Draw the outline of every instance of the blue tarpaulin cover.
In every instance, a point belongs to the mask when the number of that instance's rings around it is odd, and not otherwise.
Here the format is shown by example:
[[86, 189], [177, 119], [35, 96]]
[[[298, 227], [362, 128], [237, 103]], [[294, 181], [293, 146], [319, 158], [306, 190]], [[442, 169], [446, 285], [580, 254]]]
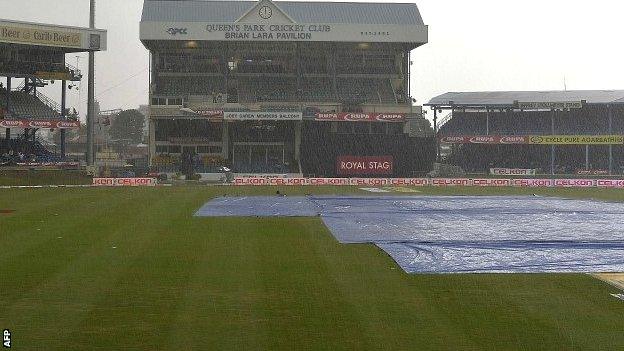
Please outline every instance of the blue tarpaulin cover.
[[342, 243], [373, 243], [388, 253], [407, 273], [496, 272], [607, 272], [624, 271], [624, 204], [593, 201], [530, 196], [341, 196], [271, 197], [252, 197], [220, 198], [210, 201], [197, 212], [197, 216], [320, 216], [335, 237]]

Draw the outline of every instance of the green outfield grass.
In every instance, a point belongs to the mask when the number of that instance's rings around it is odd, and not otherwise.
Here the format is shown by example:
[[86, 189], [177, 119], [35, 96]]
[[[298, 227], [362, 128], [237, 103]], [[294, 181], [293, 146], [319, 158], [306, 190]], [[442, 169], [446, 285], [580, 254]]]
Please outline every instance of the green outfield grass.
[[[0, 329], [10, 328], [14, 350], [476, 350], [624, 350], [624, 303], [609, 295], [616, 289], [587, 275], [407, 275], [384, 252], [371, 245], [340, 245], [317, 218], [193, 218], [193, 213], [210, 198], [224, 194], [273, 194], [278, 188], [196, 187], [100, 189], [24, 189], [0, 190], [0, 210], [16, 210], [10, 214], [0, 214]], [[423, 188], [423, 194], [501, 194], [518, 193], [624, 200], [624, 191], [589, 189], [447, 189]], [[361, 192], [356, 188], [279, 188], [285, 194], [324, 193], [336, 194]]]

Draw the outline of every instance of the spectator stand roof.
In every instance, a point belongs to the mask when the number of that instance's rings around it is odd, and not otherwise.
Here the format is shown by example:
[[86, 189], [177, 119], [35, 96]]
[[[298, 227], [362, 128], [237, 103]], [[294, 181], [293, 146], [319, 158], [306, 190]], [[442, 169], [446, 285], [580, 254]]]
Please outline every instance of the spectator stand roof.
[[160, 0], [145, 0], [141, 22], [141, 40], [188, 40], [221, 41], [231, 40], [244, 41], [298, 41], [321, 42], [382, 42], [407, 43], [418, 46], [428, 42], [428, 27], [424, 24], [416, 4], [410, 3], [311, 2], [301, 1], [273, 1], [269, 0], [251, 1]]
[[579, 90], [575, 91], [518, 91], [464, 92], [448, 92], [431, 99], [425, 106], [430, 106], [437, 109], [472, 108], [520, 108], [521, 103], [533, 103], [546, 109], [550, 109], [549, 104], [554, 107], [561, 103], [577, 103], [597, 105], [609, 105], [624, 104], [624, 90]]
[[80, 27], [66, 26], [19, 21], [4, 19], [0, 19], [0, 47], [5, 44], [11, 44], [50, 47], [57, 48], [65, 53], [89, 51], [105, 51], [107, 44], [107, 31], [100, 29], [93, 29]]
[[[312, 23], [327, 24], [331, 23], [348, 24], [373, 24], [424, 25], [422, 18], [416, 4], [404, 3], [369, 3], [347, 2], [314, 2], [292, 1], [276, 1], [272, 3], [278, 7], [297, 23]], [[253, 1], [212, 1], [190, 0], [146, 0], [143, 11], [142, 21], [197, 22], [237, 22], [241, 17], [252, 9], [259, 2]]]

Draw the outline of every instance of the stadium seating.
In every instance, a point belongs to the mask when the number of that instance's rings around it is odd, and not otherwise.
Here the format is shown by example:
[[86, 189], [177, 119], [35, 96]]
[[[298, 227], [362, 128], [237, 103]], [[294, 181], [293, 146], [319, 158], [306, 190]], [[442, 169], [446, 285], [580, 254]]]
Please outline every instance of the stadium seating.
[[261, 105], [261, 110], [264, 111], [272, 112], [273, 111], [277, 112], [292, 111], [300, 111], [300, 109], [298, 106], [278, 105], [272, 105], [264, 106], [266, 105]]
[[247, 162], [239, 160], [235, 160], [233, 167], [235, 173], [257, 173], [276, 174], [280, 174], [291, 173], [290, 167], [287, 165], [277, 161], [273, 162], [269, 161], [269, 163], [261, 162], [253, 162], [250, 164]]
[[281, 64], [259, 61], [261, 62], [255, 61], [251, 62], [244, 62], [238, 65], [237, 70], [238, 73], [263, 73], [267, 74], [278, 73], [286, 73], [286, 69]]
[[70, 81], [79, 81], [82, 77], [81, 71], [70, 65], [66, 65], [62, 63], [35, 61], [18, 61], [14, 60], [8, 61], [4, 61], [0, 59], [0, 72], [18, 72], [24, 74], [34, 75], [38, 72], [44, 72], [65, 73], [69, 74]]
[[164, 54], [159, 57], [158, 67], [157, 67], [160, 72], [191, 73], [221, 73], [222, 69], [218, 58], [212, 57], [187, 55], [183, 54]]
[[336, 61], [337, 65], [336, 69], [337, 74], [376, 75], [398, 74], [396, 63], [396, 57], [391, 54], [382, 54], [380, 53], [368, 55], [359, 55], [350, 51], [339, 53]]
[[268, 77], [258, 78], [245, 77], [238, 80], [239, 88], [239, 97], [241, 102], [269, 102], [276, 101], [278, 102], [295, 101], [296, 83], [294, 79]]
[[[336, 101], [360, 103], [396, 103], [397, 99], [389, 79], [357, 78], [338, 78], [337, 83], [338, 93], [334, 90], [332, 81], [328, 78], [305, 78], [301, 80], [300, 89], [297, 89], [296, 79], [288, 77], [238, 77], [236, 81], [237, 85], [238, 102], [294, 102], [298, 101], [307, 102], [329, 102]], [[225, 80], [221, 77], [203, 77], [181, 78], [166, 77], [168, 78], [161, 78], [154, 93], [162, 95], [208, 95], [225, 92]]]
[[[217, 156], [201, 156], [196, 154], [192, 157], [193, 171], [195, 173], [221, 173], [224, 166], [228, 166], [226, 161], [222, 158]], [[161, 173], [176, 173], [183, 169], [182, 164], [182, 157], [177, 155], [165, 154], [159, 154], [153, 158], [152, 163], [153, 171]]]
[[155, 94], [166, 95], [178, 95], [182, 96], [193, 95], [207, 95], [215, 93], [225, 93], [225, 80], [221, 77], [174, 77], [176, 78], [168, 77], [166, 78], [161, 78], [157, 84]]
[[49, 151], [38, 141], [27, 141], [23, 139], [0, 139], [0, 165], [13, 165], [24, 162], [48, 163], [61, 162], [62, 160], [60, 156]]
[[170, 141], [171, 138], [183, 137], [184, 138], [200, 138], [211, 141], [221, 141], [222, 135], [222, 130], [221, 125], [211, 123], [206, 120], [194, 120], [190, 122], [178, 119], [179, 120], [162, 120], [157, 122], [159, 127], [156, 131], [155, 135], [156, 141]]
[[[290, 102], [294, 101], [317, 102], [323, 102], [336, 101], [336, 94], [333, 89], [331, 80], [326, 78], [311, 78], [303, 79], [301, 83], [301, 89], [297, 91], [295, 78], [264, 77], [238, 77], [238, 96], [240, 102]], [[339, 79], [338, 84], [340, 92], [340, 99], [347, 101], [361, 101], [376, 103], [395, 103], [396, 100], [389, 80], [367, 79]], [[172, 78], [162, 79], [157, 86], [156, 94], [167, 95], [208, 95], [215, 93], [224, 92], [224, 79], [219, 77], [211, 77], [209, 78]]]
[[[551, 123], [552, 112], [544, 111], [526, 111], [522, 113], [507, 111], [490, 112], [489, 121], [489, 135], [548, 135], [552, 134], [561, 135], [591, 135], [624, 134], [624, 121], [620, 118], [613, 118], [612, 128], [610, 131], [606, 108], [587, 106], [579, 110], [556, 112], [554, 120], [554, 132]], [[492, 167], [537, 169], [541, 173], [551, 173], [551, 147], [547, 145], [493, 145], [468, 144], [464, 145], [454, 145], [444, 161], [451, 164], [459, 166], [472, 173], [483, 173]], [[486, 112], [468, 112], [456, 111], [451, 119], [441, 126], [439, 133], [443, 136], [459, 136], [486, 135]], [[554, 172], [562, 174], [571, 174], [586, 167], [585, 145], [557, 145], [555, 149], [555, 159]], [[589, 149], [589, 169], [608, 169], [608, 145], [591, 145]], [[624, 164], [623, 147], [616, 144], [613, 148], [614, 170], [619, 174]], [[613, 115], [618, 116], [624, 113], [624, 108], [614, 106]]]
[[340, 78], [337, 83], [338, 93], [339, 99], [343, 101], [354, 102], [385, 103], [396, 103], [396, 101], [392, 87], [389, 79], [375, 79], [353, 78]]
[[[410, 138], [408, 134], [400, 133], [384, 134], [359, 133], [357, 128], [353, 128], [351, 133], [342, 133], [338, 131], [333, 132], [331, 124], [304, 120], [302, 133], [301, 154], [301, 165], [304, 176], [333, 177], [337, 175], [335, 163], [337, 157], [342, 155], [365, 156], [386, 155], [393, 156], [394, 162], [394, 176], [408, 177], [415, 176], [423, 176], [428, 172], [435, 156], [435, 144], [432, 138]], [[423, 152], [406, 152], [406, 150], [418, 150]], [[342, 125], [351, 125], [343, 123]]]
[[[510, 112], [491, 112], [489, 118], [489, 133], [493, 135], [545, 135], [552, 134], [551, 127], [551, 112], [516, 113]], [[608, 123], [605, 117], [606, 112], [588, 108], [584, 111], [579, 111], [573, 116], [566, 112], [557, 114], [555, 118], [555, 134], [592, 135], [609, 134]], [[453, 117], [440, 128], [441, 135], [486, 135], [486, 113], [454, 112]], [[617, 119], [613, 119], [613, 134], [624, 134], [624, 121]]]
[[152, 160], [152, 165], [155, 171], [157, 172], [170, 173], [174, 173], [179, 171], [179, 157], [167, 154], [162, 154], [155, 156]]
[[302, 85], [301, 100], [304, 101], [315, 102], [336, 101], [336, 95], [332, 87], [332, 81], [327, 78], [309, 78], [302, 80]]
[[[13, 118], [42, 119], [59, 119], [59, 113], [34, 96], [21, 91], [12, 91], [10, 94], [11, 100], [10, 111]], [[0, 107], [6, 108], [7, 104], [7, 97], [9, 93], [6, 90], [0, 89]]]

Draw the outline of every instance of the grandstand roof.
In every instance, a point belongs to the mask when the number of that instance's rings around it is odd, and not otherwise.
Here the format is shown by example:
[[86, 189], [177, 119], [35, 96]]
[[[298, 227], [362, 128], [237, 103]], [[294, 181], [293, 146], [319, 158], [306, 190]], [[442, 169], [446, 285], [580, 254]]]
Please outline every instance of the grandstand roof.
[[[334, 23], [353, 24], [380, 24], [403, 25], [424, 25], [422, 18], [416, 4], [402, 3], [369, 3], [347, 2], [324, 2], [276, 1], [272, 2], [298, 23], [309, 23], [330, 24]], [[173, 22], [235, 22], [248, 11], [258, 3], [254, 1], [224, 1], [202, 0], [146, 0], [143, 9], [142, 21]]]
[[107, 41], [107, 30], [80, 27], [20, 21], [5, 19], [0, 19], [0, 44], [15, 44], [37, 46], [55, 47], [66, 52], [99, 51], [106, 51]]
[[513, 106], [517, 102], [525, 102], [548, 103], [565, 102], [584, 101], [588, 104], [624, 104], [624, 90], [578, 90], [576, 91], [501, 91], [479, 92], [448, 92], [433, 98], [425, 105], [430, 106], [471, 106], [475, 107], [482, 106]]
[[140, 28], [140, 38], [147, 47], [165, 42], [175, 41], [188, 42], [192, 41], [283, 42], [392, 43], [408, 44], [413, 48], [428, 43], [428, 27], [424, 24], [416, 4], [396, 3], [322, 2], [261, 0], [253, 1], [175, 0], [145, 0]]

